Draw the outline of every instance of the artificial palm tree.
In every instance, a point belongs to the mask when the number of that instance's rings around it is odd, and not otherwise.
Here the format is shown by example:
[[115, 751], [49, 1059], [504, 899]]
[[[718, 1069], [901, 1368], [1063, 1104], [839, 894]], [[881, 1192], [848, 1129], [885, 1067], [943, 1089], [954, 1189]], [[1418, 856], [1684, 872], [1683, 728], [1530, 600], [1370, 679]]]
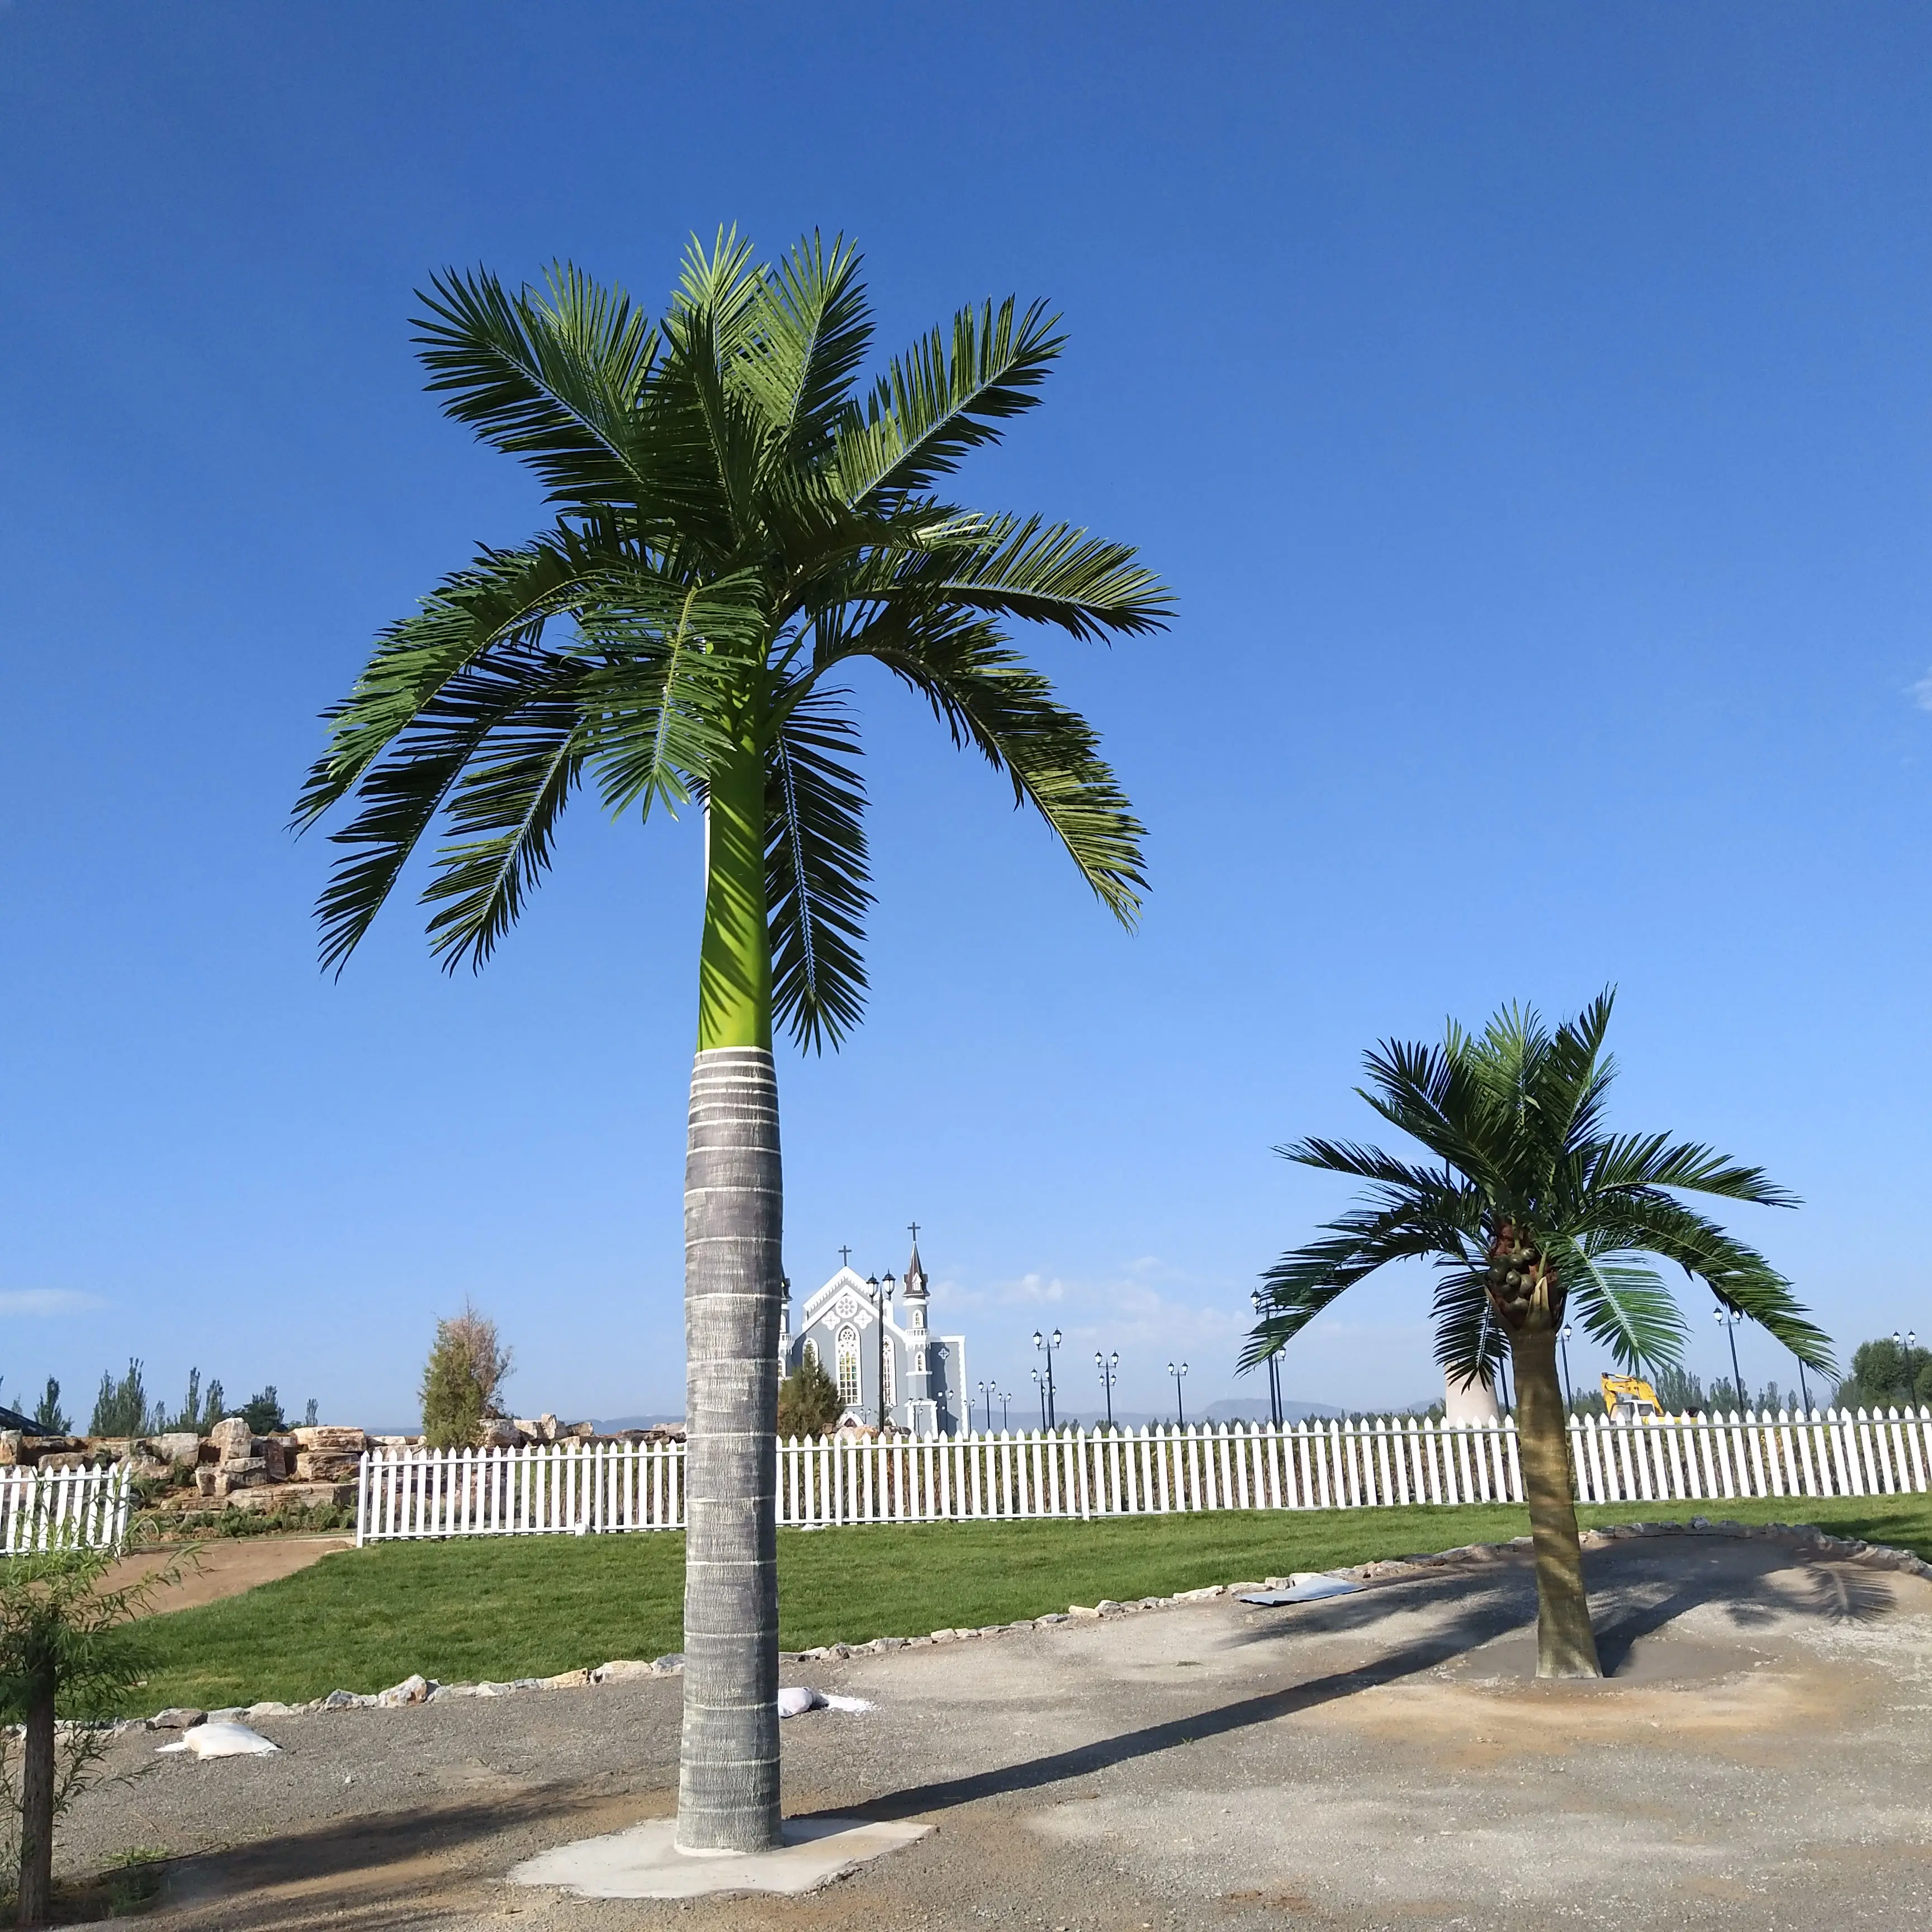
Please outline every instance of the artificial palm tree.
[[808, 1047], [835, 1044], [861, 1016], [862, 917], [870, 902], [856, 723], [839, 679], [865, 660], [884, 666], [1039, 812], [1104, 904], [1130, 925], [1140, 902], [1140, 830], [1088, 725], [1011, 647], [1004, 625], [1030, 620], [1091, 640], [1158, 628], [1166, 595], [1128, 549], [1034, 517], [974, 512], [939, 496], [938, 482], [1032, 404], [1064, 342], [1040, 305], [968, 308], [890, 365], [862, 398], [855, 386], [872, 335], [856, 253], [812, 238], [769, 267], [724, 233], [709, 250], [694, 242], [661, 324], [572, 267], [512, 292], [489, 274], [445, 272], [420, 298], [419, 352], [448, 413], [536, 470], [556, 520], [516, 548], [484, 550], [385, 633], [332, 728], [296, 811], [305, 826], [353, 792], [361, 809], [334, 837], [349, 849], [320, 902], [325, 964], [346, 958], [433, 824], [444, 827], [424, 893], [435, 951], [480, 966], [549, 862], [559, 813], [586, 778], [614, 815], [703, 803], [706, 864], [686, 1191], [688, 1525], [679, 1842], [690, 1850], [759, 1850], [778, 1842], [774, 1450], [782, 1198], [773, 1019]]
[[1771, 1205], [1797, 1204], [1761, 1172], [1666, 1136], [1610, 1135], [1602, 1123], [1615, 1064], [1603, 1051], [1614, 997], [1608, 991], [1577, 1018], [1549, 1033], [1533, 1010], [1505, 1009], [1476, 1037], [1451, 1023], [1441, 1046], [1386, 1041], [1365, 1058], [1372, 1088], [1356, 1090], [1383, 1118], [1426, 1148], [1441, 1166], [1419, 1166], [1364, 1144], [1312, 1138], [1276, 1150], [1290, 1160], [1372, 1183], [1364, 1202], [1325, 1227], [1323, 1237], [1282, 1256], [1263, 1277], [1262, 1314], [1242, 1358], [1244, 1368], [1273, 1355], [1346, 1288], [1391, 1262], [1432, 1260], [1438, 1269], [1433, 1306], [1438, 1360], [1454, 1378], [1492, 1379], [1507, 1346], [1515, 1375], [1520, 1444], [1538, 1585], [1538, 1676], [1600, 1675], [1583, 1582], [1556, 1344], [1566, 1318], [1578, 1322], [1630, 1369], [1678, 1360], [1685, 1324], [1667, 1286], [1646, 1258], [1659, 1257], [1706, 1282], [1721, 1305], [1754, 1318], [1809, 1365], [1828, 1369], [1828, 1343], [1763, 1256], [1675, 1198], [1686, 1191]]

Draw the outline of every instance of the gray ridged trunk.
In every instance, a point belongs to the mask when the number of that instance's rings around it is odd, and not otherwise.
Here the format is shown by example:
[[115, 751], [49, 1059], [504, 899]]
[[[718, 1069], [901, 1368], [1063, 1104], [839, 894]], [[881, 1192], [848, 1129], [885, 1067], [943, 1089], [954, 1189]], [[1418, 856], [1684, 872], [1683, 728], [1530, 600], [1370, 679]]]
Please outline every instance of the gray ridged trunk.
[[762, 1048], [719, 1048], [697, 1054], [691, 1092], [686, 1198], [688, 1473], [682, 1729], [676, 1843], [686, 1851], [757, 1851], [781, 1843], [776, 1552], [776, 1322], [782, 1288], [782, 1181], [776, 1089], [772, 1054]]

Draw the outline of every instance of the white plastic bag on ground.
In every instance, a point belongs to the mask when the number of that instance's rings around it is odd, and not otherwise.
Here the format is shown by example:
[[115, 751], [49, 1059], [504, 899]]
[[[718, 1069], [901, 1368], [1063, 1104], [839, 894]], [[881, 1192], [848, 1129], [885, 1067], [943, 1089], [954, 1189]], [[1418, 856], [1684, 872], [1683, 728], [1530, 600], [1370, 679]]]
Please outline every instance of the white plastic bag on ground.
[[280, 1748], [261, 1734], [239, 1722], [212, 1720], [192, 1728], [177, 1742], [157, 1748], [158, 1754], [188, 1752], [200, 1760], [232, 1756], [269, 1754], [278, 1752]]
[[777, 1711], [781, 1719], [801, 1714], [814, 1709], [826, 1708], [850, 1713], [864, 1713], [874, 1708], [871, 1701], [860, 1698], [825, 1694], [806, 1687], [788, 1687], [781, 1688], [777, 1696]]

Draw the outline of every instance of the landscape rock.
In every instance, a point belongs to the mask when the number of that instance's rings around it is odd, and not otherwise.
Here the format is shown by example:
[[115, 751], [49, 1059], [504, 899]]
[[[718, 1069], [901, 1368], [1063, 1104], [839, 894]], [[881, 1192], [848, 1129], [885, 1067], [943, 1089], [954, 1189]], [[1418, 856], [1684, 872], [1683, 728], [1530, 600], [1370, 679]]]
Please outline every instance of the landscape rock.
[[341, 1426], [319, 1425], [296, 1428], [290, 1432], [298, 1452], [357, 1456], [368, 1446], [369, 1438], [362, 1429]]
[[380, 1707], [391, 1708], [411, 1706], [428, 1701], [431, 1694], [431, 1685], [421, 1674], [412, 1674], [404, 1680], [376, 1695], [375, 1702]]
[[22, 1448], [26, 1438], [20, 1430], [0, 1430], [0, 1466], [15, 1466], [22, 1461]]
[[171, 1432], [146, 1439], [140, 1446], [160, 1460], [174, 1465], [191, 1466], [197, 1461], [200, 1448], [200, 1438], [194, 1432]]
[[254, 1454], [253, 1432], [248, 1421], [242, 1417], [231, 1417], [216, 1423], [209, 1432], [208, 1441], [214, 1445], [217, 1457], [224, 1462], [251, 1458]]
[[338, 1689], [332, 1691], [320, 1700], [319, 1708], [324, 1710], [337, 1710], [374, 1707], [378, 1700], [373, 1696]]
[[134, 1478], [151, 1480], [160, 1480], [172, 1475], [174, 1466], [170, 1462], [145, 1456], [132, 1459], [129, 1465], [129, 1474]]
[[268, 1480], [278, 1483], [284, 1481], [290, 1474], [292, 1459], [283, 1443], [272, 1438], [260, 1438], [258, 1444]]
[[316, 1450], [298, 1450], [294, 1460], [292, 1474], [298, 1480], [332, 1482], [352, 1479], [357, 1472], [360, 1452], [352, 1453]]
[[494, 1417], [485, 1418], [482, 1432], [482, 1447], [512, 1449], [517, 1448], [524, 1439], [515, 1422], [506, 1418]]
[[169, 1707], [157, 1713], [149, 1722], [154, 1728], [168, 1730], [188, 1730], [206, 1721], [206, 1712], [194, 1707]]

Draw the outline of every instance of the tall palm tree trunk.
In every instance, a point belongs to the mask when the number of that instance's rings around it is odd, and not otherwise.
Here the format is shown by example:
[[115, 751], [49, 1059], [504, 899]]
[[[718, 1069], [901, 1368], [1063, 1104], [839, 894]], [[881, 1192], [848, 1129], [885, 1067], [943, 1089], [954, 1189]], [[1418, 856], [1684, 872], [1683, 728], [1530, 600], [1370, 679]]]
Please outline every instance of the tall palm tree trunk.
[[1529, 1512], [1538, 1597], [1538, 1678], [1594, 1678], [1601, 1675], [1582, 1574], [1580, 1546], [1574, 1498], [1566, 1417], [1558, 1370], [1555, 1327], [1539, 1321], [1514, 1330], [1510, 1338], [1517, 1394], [1519, 1448]]
[[676, 1844], [690, 1852], [760, 1851], [781, 1843], [775, 1526], [777, 1312], [782, 1277], [782, 1194], [776, 1088], [770, 1045], [770, 962], [765, 910], [762, 764], [748, 752], [740, 768], [715, 779], [709, 802], [705, 928], [700, 970], [700, 1027], [690, 1104], [686, 1200], [688, 1474], [682, 1730]]
[[38, 1927], [46, 1923], [50, 1913], [52, 1833], [54, 1803], [56, 1716], [54, 1685], [50, 1680], [41, 1686], [29, 1706], [26, 1721], [21, 1793], [21, 1828], [17, 1898], [17, 1923], [22, 1927]]

